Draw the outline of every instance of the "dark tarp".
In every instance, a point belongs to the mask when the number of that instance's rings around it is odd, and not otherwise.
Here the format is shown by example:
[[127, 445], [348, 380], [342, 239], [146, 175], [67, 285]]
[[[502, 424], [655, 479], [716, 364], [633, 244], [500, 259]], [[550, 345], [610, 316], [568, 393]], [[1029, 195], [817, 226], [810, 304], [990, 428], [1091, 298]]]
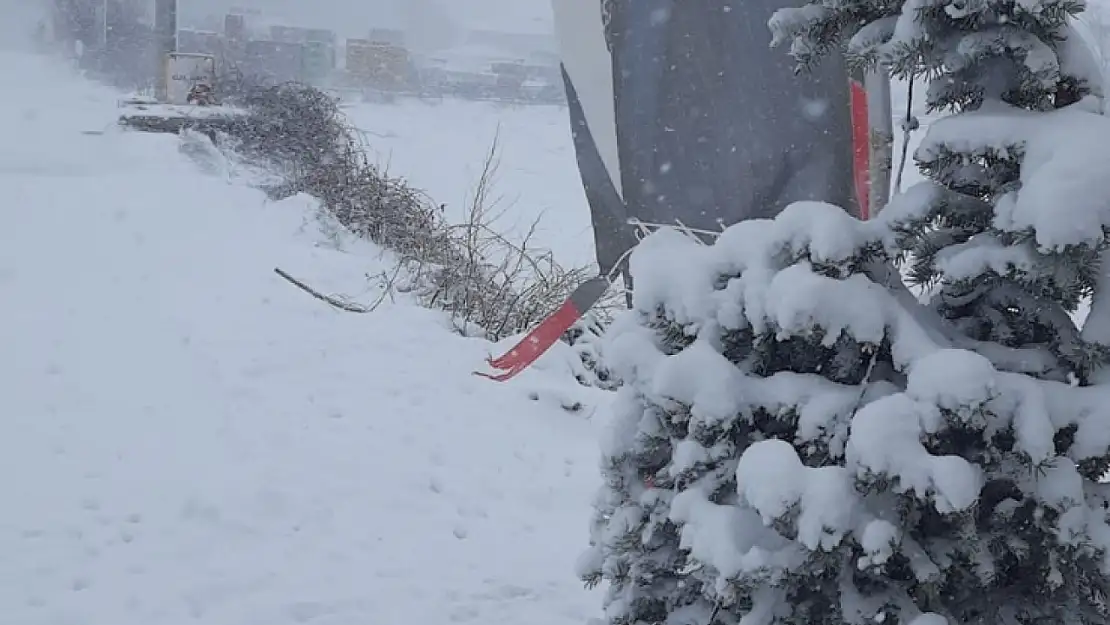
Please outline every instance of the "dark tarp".
[[853, 210], [852, 137], [848, 75], [840, 59], [832, 59], [810, 73], [795, 75], [793, 61], [784, 48], [772, 48], [768, 21], [776, 9], [796, 5], [796, 0], [618, 0], [553, 0], [577, 157], [593, 220], [599, 266], [607, 273], [635, 242], [629, 218], [656, 223], [674, 223], [677, 218], [690, 227], [715, 231], [744, 219], [772, 216], [795, 200], [824, 200]]

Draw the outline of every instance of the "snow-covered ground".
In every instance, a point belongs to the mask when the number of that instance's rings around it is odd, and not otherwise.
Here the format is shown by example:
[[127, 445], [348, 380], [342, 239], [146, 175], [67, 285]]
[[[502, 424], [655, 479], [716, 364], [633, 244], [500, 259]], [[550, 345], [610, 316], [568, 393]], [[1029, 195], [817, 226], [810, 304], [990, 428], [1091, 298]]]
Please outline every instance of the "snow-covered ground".
[[[530, 370], [520, 380], [500, 385], [469, 375], [492, 347], [482, 341], [454, 336], [438, 313], [387, 301], [371, 315], [339, 313], [295, 289], [272, 273], [275, 266], [322, 288], [373, 301], [378, 295], [363, 276], [386, 267], [389, 258], [365, 242], [325, 243], [309, 200], [301, 197], [274, 204], [243, 184], [201, 171], [173, 137], [115, 132], [90, 137], [81, 131], [103, 128], [115, 118], [115, 94], [86, 83], [42, 59], [5, 52], [0, 59], [7, 83], [0, 108], [0, 449], [0, 615], [10, 624], [149, 625], [153, 623], [366, 625], [473, 623], [580, 624], [597, 612], [599, 602], [573, 575], [573, 561], [586, 543], [589, 504], [596, 482], [595, 422], [544, 400], [544, 392], [572, 394], [593, 409], [606, 398], [576, 386], [554, 368]], [[436, 162], [409, 169], [435, 181]], [[445, 142], [443, 164], [467, 150]]]
[[[497, 141], [497, 167], [493, 180], [494, 213], [508, 212], [497, 223], [498, 229], [520, 240], [538, 220], [533, 244], [552, 250], [558, 262], [568, 267], [594, 265], [594, 245], [589, 210], [578, 172], [570, 131], [569, 112], [562, 106], [513, 106], [455, 100], [432, 104], [413, 99], [396, 104], [357, 104], [346, 110], [353, 124], [361, 130], [371, 159], [393, 175], [405, 177], [437, 202], [445, 205], [449, 217], [464, 220], [487, 155]], [[453, 163], [453, 167], [429, 167], [429, 162]]]

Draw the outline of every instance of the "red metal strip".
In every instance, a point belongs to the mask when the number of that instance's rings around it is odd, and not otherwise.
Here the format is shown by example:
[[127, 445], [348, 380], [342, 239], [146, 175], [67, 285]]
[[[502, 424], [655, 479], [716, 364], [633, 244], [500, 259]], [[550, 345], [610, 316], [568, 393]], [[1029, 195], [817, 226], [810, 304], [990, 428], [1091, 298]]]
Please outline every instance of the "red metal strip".
[[851, 119], [852, 129], [853, 175], [856, 194], [859, 203], [859, 214], [861, 219], [866, 220], [870, 218], [870, 150], [867, 93], [862, 83], [852, 78], [850, 82], [851, 92]]
[[546, 319], [507, 352], [498, 358], [491, 358], [487, 360], [491, 367], [508, 371], [494, 375], [476, 372], [480, 376], [501, 381], [510, 378], [529, 366], [561, 338], [582, 315], [569, 299], [553, 314]]

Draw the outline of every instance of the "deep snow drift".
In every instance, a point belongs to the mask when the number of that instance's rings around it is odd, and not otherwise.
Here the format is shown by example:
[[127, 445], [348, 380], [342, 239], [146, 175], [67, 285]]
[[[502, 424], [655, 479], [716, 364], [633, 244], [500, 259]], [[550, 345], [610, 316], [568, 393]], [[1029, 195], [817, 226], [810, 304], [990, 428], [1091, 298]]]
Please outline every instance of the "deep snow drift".
[[492, 346], [451, 335], [439, 314], [388, 300], [371, 315], [339, 313], [285, 283], [271, 272], [275, 265], [322, 288], [373, 301], [378, 295], [363, 276], [388, 268], [388, 257], [364, 242], [328, 242], [306, 197], [268, 204], [261, 193], [201, 169], [179, 150], [178, 138], [133, 133], [81, 134], [113, 122], [116, 95], [88, 84], [42, 59], [9, 54], [0, 58], [8, 80], [0, 110], [0, 212], [0, 487], [5, 503], [0, 524], [0, 615], [18, 624], [147, 625], [152, 623], [376, 625], [460, 622], [550, 624], [581, 623], [597, 612], [598, 600], [573, 576], [574, 559], [586, 543], [589, 504], [597, 478], [593, 423], [530, 394], [549, 391], [602, 402], [553, 369], [528, 371], [521, 380], [501, 386], [469, 375]]

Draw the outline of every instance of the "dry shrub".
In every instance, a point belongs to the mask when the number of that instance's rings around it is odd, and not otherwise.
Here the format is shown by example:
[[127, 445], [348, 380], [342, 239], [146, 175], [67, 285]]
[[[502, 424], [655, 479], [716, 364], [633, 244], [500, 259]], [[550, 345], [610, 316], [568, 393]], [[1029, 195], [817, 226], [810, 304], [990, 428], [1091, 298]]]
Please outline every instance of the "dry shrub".
[[496, 141], [487, 156], [464, 223], [451, 225], [444, 217], [442, 209], [402, 179], [388, 176], [368, 160], [358, 132], [349, 124], [335, 100], [319, 89], [297, 84], [245, 89], [242, 102], [250, 111], [230, 132], [234, 150], [250, 159], [268, 163], [284, 182], [266, 190], [275, 199], [303, 192], [315, 197], [350, 232], [367, 238], [397, 254], [402, 265], [388, 280], [388, 288], [415, 293], [425, 305], [451, 312], [459, 331], [498, 340], [529, 329], [558, 307], [576, 286], [592, 275], [587, 268], [562, 268], [550, 253], [531, 246], [535, 223], [522, 242], [511, 242], [493, 227], [499, 215], [492, 211], [490, 193], [496, 166]]

